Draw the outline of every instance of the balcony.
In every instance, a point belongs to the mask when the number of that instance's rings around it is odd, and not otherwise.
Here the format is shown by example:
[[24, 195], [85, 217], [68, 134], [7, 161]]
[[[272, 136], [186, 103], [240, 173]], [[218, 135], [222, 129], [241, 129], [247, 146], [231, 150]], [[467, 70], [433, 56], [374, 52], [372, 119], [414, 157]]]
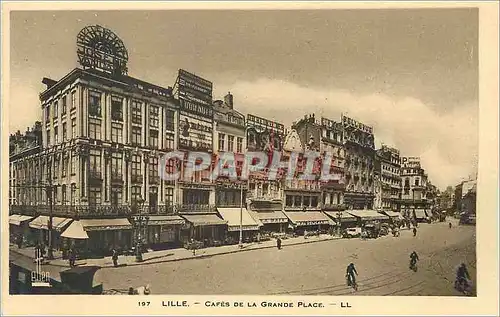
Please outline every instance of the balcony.
[[281, 200], [281, 196], [280, 193], [275, 191], [270, 193], [264, 194], [261, 193], [255, 194], [251, 192], [247, 192], [247, 199], [256, 200], [266, 201], [275, 200]]
[[[130, 212], [130, 207], [125, 205], [111, 206], [85, 206], [63, 205], [54, 205], [52, 208], [52, 216], [56, 217], [71, 218], [89, 218], [97, 216], [107, 217], [122, 216], [127, 216]], [[41, 215], [50, 216], [50, 207], [47, 205], [30, 206], [24, 205], [12, 205], [10, 208], [11, 213], [35, 216]]]
[[131, 182], [135, 184], [142, 184], [143, 182], [143, 175], [137, 174], [132, 174], [131, 177]]
[[111, 180], [112, 184], [123, 184], [123, 174], [121, 173], [116, 172], [112, 172], [111, 175]]
[[102, 174], [100, 171], [90, 170], [89, 173], [89, 178], [88, 176], [89, 183], [93, 184], [100, 183], [104, 180], [102, 178]]
[[342, 211], [347, 209], [345, 204], [324, 204], [322, 210], [329, 211]]
[[152, 184], [159, 184], [160, 182], [160, 177], [157, 175], [149, 175], [149, 183]]
[[211, 205], [191, 204], [185, 204], [181, 205], [177, 205], [177, 211], [180, 213], [209, 213], [216, 212], [216, 208], [215, 205]]

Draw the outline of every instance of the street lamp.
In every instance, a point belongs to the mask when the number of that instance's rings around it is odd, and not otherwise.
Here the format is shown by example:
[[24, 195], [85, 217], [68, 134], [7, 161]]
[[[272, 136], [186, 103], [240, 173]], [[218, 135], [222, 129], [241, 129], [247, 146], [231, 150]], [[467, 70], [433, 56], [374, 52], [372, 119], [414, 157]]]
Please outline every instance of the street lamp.
[[143, 261], [142, 252], [142, 226], [144, 221], [145, 226], [149, 220], [149, 216], [144, 216], [142, 215], [142, 211], [145, 201], [143, 198], [139, 198], [136, 202], [136, 206], [140, 206], [139, 209], [139, 215], [134, 215], [134, 222], [137, 226], [136, 253], [136, 262], [141, 262]]
[[337, 211], [338, 223], [337, 229], [338, 235], [339, 236], [341, 236], [341, 218], [343, 214], [340, 210], [338, 213]]
[[242, 248], [243, 244], [242, 246], [243, 233], [242, 226], [243, 208], [243, 182], [241, 182], [240, 187], [240, 217], [239, 236], [239, 247]]
[[53, 218], [53, 195], [54, 185], [53, 185], [51, 180], [52, 174], [51, 168], [49, 166], [49, 176], [47, 180], [48, 183], [45, 188], [46, 189], [46, 193], [48, 197], [49, 207], [49, 214], [48, 227], [47, 225], [48, 231], [48, 247], [47, 258], [50, 260], [54, 259], [53, 250], [53, 245], [52, 247], [53, 242], [52, 240]]

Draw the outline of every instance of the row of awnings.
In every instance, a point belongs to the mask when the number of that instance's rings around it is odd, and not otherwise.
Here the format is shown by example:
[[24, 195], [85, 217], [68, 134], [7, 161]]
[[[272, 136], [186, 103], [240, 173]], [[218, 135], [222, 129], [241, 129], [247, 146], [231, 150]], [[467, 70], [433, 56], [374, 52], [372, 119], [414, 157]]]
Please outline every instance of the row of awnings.
[[[263, 212], [249, 211], [245, 208], [218, 208], [218, 213], [202, 214], [168, 215], [149, 215], [148, 225], [183, 225], [187, 222], [194, 227], [227, 225], [229, 231], [239, 231], [240, 227], [244, 231], [256, 231], [265, 224], [285, 224], [290, 223], [295, 226], [326, 225], [336, 225], [338, 221], [342, 222], [353, 222], [359, 219], [363, 221], [383, 221], [392, 218], [400, 217], [400, 214], [392, 211], [383, 211], [383, 214], [374, 210], [349, 210], [340, 212], [332, 211], [294, 211], [284, 212], [280, 210], [268, 211]], [[127, 230], [132, 229], [132, 225], [127, 218], [101, 219], [88, 219], [74, 220], [67, 218], [53, 217], [52, 225], [55, 231], [62, 232], [61, 237], [84, 239], [88, 238], [87, 232], [92, 231]], [[29, 228], [48, 230], [49, 216], [39, 216], [35, 218], [22, 215], [11, 215], [8, 222], [19, 226], [22, 222], [31, 220]], [[416, 209], [417, 219], [422, 211], [425, 219], [425, 211]]]

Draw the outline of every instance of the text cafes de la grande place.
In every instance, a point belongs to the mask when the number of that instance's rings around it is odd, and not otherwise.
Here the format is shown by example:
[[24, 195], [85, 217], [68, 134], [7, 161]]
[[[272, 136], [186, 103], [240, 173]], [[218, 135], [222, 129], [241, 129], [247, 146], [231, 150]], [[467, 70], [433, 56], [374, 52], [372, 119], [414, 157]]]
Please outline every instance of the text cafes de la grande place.
[[[140, 241], [143, 245], [168, 248], [198, 241], [203, 247], [237, 243], [241, 230], [243, 241], [262, 239], [273, 233], [333, 232], [368, 222], [423, 221], [438, 216], [438, 190], [431, 183], [418, 156], [404, 156], [395, 148], [386, 145], [375, 149], [375, 132], [371, 127], [345, 115], [333, 119], [307, 114], [287, 128], [281, 123], [252, 114], [243, 114], [237, 111], [237, 101], [230, 92], [220, 100], [213, 98], [213, 83], [181, 68], [172, 87], [162, 87], [127, 75], [128, 52], [120, 38], [111, 30], [96, 25], [83, 28], [77, 36], [77, 57], [81, 67], [70, 69], [61, 79], [40, 78], [46, 87], [40, 94], [40, 104], [32, 107], [41, 111], [41, 119], [24, 133], [18, 132], [10, 136], [9, 194], [11, 239], [22, 247], [42, 243], [57, 251], [76, 243], [80, 252], [108, 254], [114, 249], [124, 253]], [[258, 168], [251, 169], [247, 177], [212, 176], [215, 169], [228, 167], [218, 159], [222, 153], [230, 153], [235, 162], [233, 171], [239, 176], [251, 165], [257, 165], [255, 158], [244, 160], [249, 152], [260, 153]], [[300, 177], [305, 174], [322, 172], [331, 177]], [[167, 174], [180, 173], [175, 179], [160, 177], [162, 171]], [[177, 160], [163, 160], [170, 153], [180, 154]], [[272, 178], [268, 174], [279, 169], [287, 171]], [[189, 153], [204, 153], [204, 158], [193, 158]], [[312, 160], [308, 153], [318, 153]]]

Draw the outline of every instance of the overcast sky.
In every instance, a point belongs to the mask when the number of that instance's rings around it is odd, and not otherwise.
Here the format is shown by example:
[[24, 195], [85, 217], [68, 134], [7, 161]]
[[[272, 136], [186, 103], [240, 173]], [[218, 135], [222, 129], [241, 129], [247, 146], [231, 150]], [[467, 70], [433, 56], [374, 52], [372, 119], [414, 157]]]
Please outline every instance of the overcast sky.
[[338, 120], [342, 112], [374, 127], [376, 144], [384, 143], [399, 148], [404, 156], [419, 156], [433, 183], [442, 188], [454, 184], [476, 171], [478, 146], [478, 11], [474, 9], [416, 9], [408, 10], [236, 11], [142, 11], [13, 12], [11, 16], [11, 68], [10, 131], [23, 130], [41, 118], [38, 96], [45, 86], [40, 83], [43, 77], [59, 79], [77, 65], [76, 36], [85, 25], [97, 24], [110, 28], [124, 41], [129, 53], [129, 75], [163, 86], [172, 86], [179, 68], [194, 72], [214, 83], [214, 98], [222, 98], [228, 90], [234, 94], [236, 110], [283, 122], [287, 126], [308, 112]]

